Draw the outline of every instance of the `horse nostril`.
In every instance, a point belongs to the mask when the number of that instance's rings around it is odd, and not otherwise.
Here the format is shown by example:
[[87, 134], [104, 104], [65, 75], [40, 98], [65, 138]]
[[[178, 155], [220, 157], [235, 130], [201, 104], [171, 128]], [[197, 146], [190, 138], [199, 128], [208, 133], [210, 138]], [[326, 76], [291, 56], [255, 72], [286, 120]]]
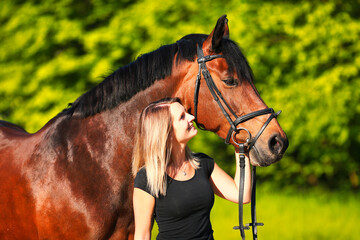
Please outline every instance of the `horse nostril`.
[[287, 139], [283, 139], [280, 135], [276, 134], [275, 134], [270, 138], [269, 143], [269, 148], [271, 152], [275, 154], [279, 154], [284, 153], [286, 149], [288, 144], [287, 143]]

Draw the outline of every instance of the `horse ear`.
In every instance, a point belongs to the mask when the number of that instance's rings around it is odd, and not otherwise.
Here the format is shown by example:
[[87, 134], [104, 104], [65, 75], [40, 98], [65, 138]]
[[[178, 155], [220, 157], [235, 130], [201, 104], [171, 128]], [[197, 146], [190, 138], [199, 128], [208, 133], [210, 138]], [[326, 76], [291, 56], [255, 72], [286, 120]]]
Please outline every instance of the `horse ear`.
[[222, 38], [229, 38], [228, 20], [225, 14], [218, 19], [218, 20], [216, 25], [214, 29], [208, 37], [204, 42], [203, 45], [203, 49], [208, 52], [216, 52], [221, 43]]

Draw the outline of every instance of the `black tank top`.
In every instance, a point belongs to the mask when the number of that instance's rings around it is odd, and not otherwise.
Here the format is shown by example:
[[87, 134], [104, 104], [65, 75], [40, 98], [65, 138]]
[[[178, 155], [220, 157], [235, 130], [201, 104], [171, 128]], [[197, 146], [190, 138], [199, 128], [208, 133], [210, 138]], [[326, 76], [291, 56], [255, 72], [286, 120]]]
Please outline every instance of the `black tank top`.
[[[167, 176], [167, 191], [166, 196], [155, 197], [155, 216], [159, 229], [157, 240], [184, 240], [188, 239], [205, 240], [209, 240], [213, 239], [213, 232], [210, 220], [210, 212], [214, 203], [214, 193], [211, 187], [209, 179], [214, 167], [214, 160], [205, 154], [199, 153], [194, 155], [200, 160], [200, 168], [195, 171], [195, 175], [190, 179], [186, 181], [177, 181]], [[135, 179], [134, 186], [143, 190], [150, 194], [150, 192], [147, 186], [146, 169], [142, 168], [138, 173]]]

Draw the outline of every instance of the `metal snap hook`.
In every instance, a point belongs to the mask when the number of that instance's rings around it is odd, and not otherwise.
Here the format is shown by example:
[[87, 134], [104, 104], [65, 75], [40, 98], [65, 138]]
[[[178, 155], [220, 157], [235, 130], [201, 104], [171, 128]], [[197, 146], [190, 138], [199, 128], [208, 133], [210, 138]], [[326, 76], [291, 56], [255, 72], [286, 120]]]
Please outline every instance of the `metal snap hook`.
[[[240, 146], [240, 144], [244, 144], [245, 147], [246, 145], [246, 147], [250, 144], [252, 139], [251, 134], [252, 133], [248, 132], [250, 131], [244, 128], [240, 127], [235, 130], [237, 131], [233, 131], [231, 137], [232, 141], [236, 144]], [[236, 137], [234, 137], [242, 131], [246, 131], [248, 135], [248, 138], [247, 138], [245, 143], [240, 143], [236, 141]]]

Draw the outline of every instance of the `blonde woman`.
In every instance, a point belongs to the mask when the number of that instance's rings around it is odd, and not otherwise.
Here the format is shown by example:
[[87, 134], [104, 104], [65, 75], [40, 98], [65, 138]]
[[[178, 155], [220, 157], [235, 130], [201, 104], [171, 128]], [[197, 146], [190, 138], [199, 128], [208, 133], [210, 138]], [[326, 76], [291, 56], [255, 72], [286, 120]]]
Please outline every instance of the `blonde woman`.
[[[156, 219], [159, 229], [158, 240], [191, 239], [202, 239], [206, 240], [213, 239], [213, 232], [210, 220], [210, 212], [214, 202], [214, 193], [225, 199], [238, 203], [238, 196], [239, 168], [237, 163], [236, 171], [234, 180], [215, 163], [213, 159], [202, 153], [192, 153], [187, 146], [187, 142], [196, 135], [197, 131], [192, 122], [195, 118], [186, 112], [179, 99], [175, 98], [168, 98], [152, 103], [146, 107], [141, 114], [137, 131], [133, 157], [134, 192], [133, 197], [135, 224], [135, 240], [150, 239], [153, 220]], [[243, 203], [250, 203], [251, 195], [250, 183], [251, 181], [250, 166], [248, 158], [246, 158], [244, 197]]]

